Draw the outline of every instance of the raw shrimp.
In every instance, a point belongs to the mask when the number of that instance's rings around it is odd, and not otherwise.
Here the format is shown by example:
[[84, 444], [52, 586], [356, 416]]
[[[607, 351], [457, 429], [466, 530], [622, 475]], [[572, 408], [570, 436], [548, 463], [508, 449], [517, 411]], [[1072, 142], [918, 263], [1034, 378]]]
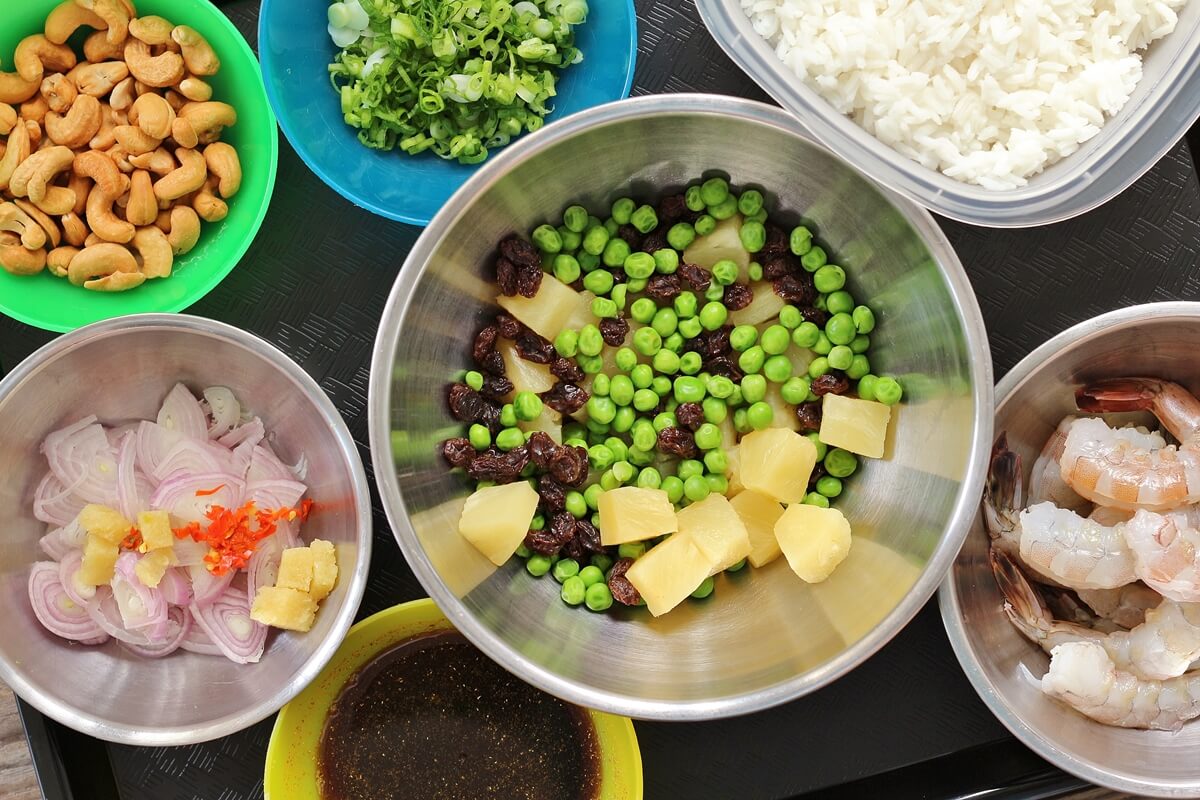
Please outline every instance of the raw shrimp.
[[1075, 395], [1080, 410], [1098, 413], [1149, 410], [1179, 440], [1179, 447], [1165, 445], [1160, 436], [1129, 428], [1112, 430], [1103, 420], [1087, 418], [1077, 420], [1070, 427], [1060, 465], [1062, 479], [1082, 496], [1099, 504], [1118, 508], [1164, 510], [1200, 501], [1200, 401], [1178, 384], [1151, 378], [1126, 378], [1101, 381], [1082, 388]]
[[1165, 516], [1142, 510], [1138, 512], [1130, 521], [1124, 524], [1124, 533], [1134, 557], [1138, 576], [1150, 587], [1170, 599], [1186, 602], [1200, 602], [1200, 531], [1191, 525], [1188, 514], [1170, 514]]
[[1048, 502], [1030, 507], [1019, 514], [1019, 560], [1038, 574], [1049, 578], [1058, 584], [1075, 589], [1112, 589], [1134, 582], [1137, 578], [1133, 553], [1127, 543], [1124, 530], [1127, 523], [1105, 526]]
[[1100, 644], [1116, 666], [1144, 678], [1165, 679], [1182, 675], [1200, 654], [1200, 605], [1175, 603], [1167, 600], [1146, 613], [1144, 623], [1131, 630], [1105, 633], [1074, 623], [1054, 620], [1039, 595], [1012, 560], [1003, 554], [993, 550], [992, 564], [995, 577], [1006, 599], [1005, 610], [1013, 623], [1025, 636], [1048, 652], [1066, 642], [1089, 641]]
[[1164, 680], [1144, 679], [1118, 668], [1100, 644], [1088, 640], [1060, 644], [1052, 649], [1049, 670], [1041, 681], [1042, 691], [1098, 722], [1124, 727], [1178, 730], [1183, 723], [1200, 715], [1200, 673], [1195, 672]]
[[1144, 622], [1147, 611], [1158, 606], [1164, 600], [1159, 593], [1139, 581], [1115, 589], [1083, 589], [1077, 590], [1078, 597], [1100, 620], [1107, 621], [1126, 629], [1132, 629]]
[[1002, 550], [1015, 558], [1019, 558], [1020, 539], [1018, 509], [1022, 506], [1021, 457], [1008, 449], [1006, 433], [1002, 431], [993, 444], [983, 499], [984, 522], [993, 546]]
[[1045, 444], [1034, 464], [1030, 475], [1029, 502], [1033, 504], [1045, 501], [1053, 502], [1056, 506], [1074, 511], [1082, 515], [1088, 513], [1092, 507], [1092, 503], [1079, 495], [1063, 480], [1059, 464], [1063, 453], [1070, 427], [1078, 418], [1074, 416], [1068, 416], [1062, 420]]

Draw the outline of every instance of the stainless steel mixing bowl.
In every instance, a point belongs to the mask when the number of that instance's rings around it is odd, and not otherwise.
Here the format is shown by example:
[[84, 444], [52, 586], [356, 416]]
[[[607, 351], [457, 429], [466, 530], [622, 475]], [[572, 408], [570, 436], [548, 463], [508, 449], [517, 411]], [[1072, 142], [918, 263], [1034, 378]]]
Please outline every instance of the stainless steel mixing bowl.
[[[345, 423], [315, 381], [283, 353], [255, 336], [212, 320], [179, 315], [139, 315], [92, 324], [56, 339], [30, 356], [0, 382], [0, 507], [5, 513], [0, 535], [0, 679], [41, 712], [78, 731], [110, 741], [151, 746], [179, 745], [208, 740], [240, 730], [274, 713], [317, 675], [338, 647], [355, 616], [365, 585], [371, 546], [370, 499], [361, 461]], [[319, 506], [302, 530], [303, 539], [322, 538], [335, 543], [340, 569], [338, 585], [321, 606], [314, 629], [306, 634], [272, 631], [264, 657], [258, 664], [239, 665], [220, 657], [178, 651], [158, 661], [136, 657], [114, 642], [98, 647], [80, 646], [46, 632], [32, 614], [27, 588], [30, 563], [43, 558], [37, 541], [47, 528], [32, 516], [32, 495], [48, 467], [38, 448], [47, 434], [90, 413], [111, 424], [138, 418], [154, 418], [165, 394], [179, 380], [196, 390], [213, 385], [229, 386], [247, 408], [262, 417], [274, 445], [286, 462], [307, 456], [309, 495]]]
[[[393, 289], [375, 347], [370, 395], [372, 453], [382, 498], [400, 546], [418, 578], [454, 624], [481, 649], [518, 676], [556, 695], [583, 705], [642, 718], [701, 719], [749, 712], [799, 697], [850, 670], [891, 638], [931, 595], [961, 543], [977, 502], [991, 430], [992, 382], [987, 342], [975, 299], [953, 251], [926, 211], [877, 187], [796, 130], [795, 121], [778, 109], [737, 99], [700, 95], [642, 97], [576, 114], [506, 149], [452, 198], [416, 243]], [[515, 559], [497, 572], [457, 534], [457, 520], [468, 486], [441, 461], [438, 442], [462, 430], [447, 414], [445, 387], [469, 365], [473, 334], [495, 311], [496, 288], [488, 277], [498, 240], [513, 231], [526, 231], [578, 201], [598, 211], [623, 193], [646, 197], [722, 169], [737, 185], [762, 187], [772, 207], [791, 210], [789, 224], [804, 216], [847, 267], [855, 296], [871, 304], [880, 318], [871, 353], [876, 369], [901, 376], [908, 390], [885, 461], [868, 461], [839, 500], [858, 538], [849, 558], [827, 583], [810, 587], [792, 574], [784, 560], [721, 579], [711, 600], [687, 604], [656, 620], [642, 609], [598, 615], [562, 604], [555, 581], [533, 579]]]
[[[1038, 682], [1048, 669], [1049, 657], [1019, 634], [1002, 611], [1002, 599], [987, 559], [988, 539], [978, 516], [939, 594], [943, 620], [959, 660], [978, 693], [998, 719], [1026, 745], [1053, 764], [1088, 781], [1133, 794], [1172, 797], [1200, 797], [1200, 764], [1194, 755], [1200, 743], [1200, 725], [1191, 722], [1178, 733], [1121, 729], [1096, 723], [1042, 695]], [[995, 432], [1007, 431], [1009, 447], [1023, 457], [1024, 479], [1045, 442], [1062, 417], [1075, 412], [1074, 388], [1096, 378], [1143, 374], [1173, 379], [1200, 393], [1196, 361], [1200, 346], [1200, 303], [1146, 304], [1104, 314], [1059, 334], [1027, 356], [998, 383]]]

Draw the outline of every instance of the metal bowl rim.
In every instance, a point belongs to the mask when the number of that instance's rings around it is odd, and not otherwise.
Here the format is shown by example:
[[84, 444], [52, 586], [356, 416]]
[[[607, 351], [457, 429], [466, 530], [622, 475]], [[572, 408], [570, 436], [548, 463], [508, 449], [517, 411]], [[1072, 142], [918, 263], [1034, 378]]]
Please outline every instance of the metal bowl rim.
[[341, 459], [351, 475], [357, 520], [356, 543], [360, 552], [349, 581], [345, 603], [338, 611], [331, 631], [284, 685], [259, 704], [200, 726], [155, 727], [152, 720], [137, 727], [109, 722], [39, 691], [26, 682], [5, 659], [0, 658], [0, 680], [9, 685], [17, 695], [45, 715], [81, 733], [114, 743], [153, 747], [188, 745], [215, 739], [240, 731], [270, 716], [310, 683], [331, 659], [354, 620], [365, 589], [373, 538], [369, 489], [361, 459], [344, 420], [324, 391], [304, 369], [274, 345], [251, 333], [208, 318], [180, 314], [148, 313], [101, 320], [55, 338], [21, 361], [0, 383], [0, 404], [48, 362], [68, 352], [109, 336], [139, 330], [167, 329], [224, 339], [244, 348], [273, 365], [305, 394], [327, 421], [337, 441]]

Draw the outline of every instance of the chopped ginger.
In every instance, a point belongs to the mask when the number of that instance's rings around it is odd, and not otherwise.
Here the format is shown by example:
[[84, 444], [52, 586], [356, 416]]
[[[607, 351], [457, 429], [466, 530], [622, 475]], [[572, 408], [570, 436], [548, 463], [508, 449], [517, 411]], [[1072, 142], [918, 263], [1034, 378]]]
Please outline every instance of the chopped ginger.
[[309, 594], [289, 588], [276, 586], [259, 588], [252, 603], [251, 618], [257, 622], [279, 628], [301, 632], [308, 632], [314, 626], [317, 603]]
[[295, 590], [306, 593], [310, 592], [313, 576], [314, 555], [312, 550], [307, 547], [294, 547], [283, 551], [276, 581], [276, 586]]
[[316, 539], [308, 546], [313, 554], [313, 570], [310, 593], [314, 600], [319, 601], [327, 597], [336, 584], [338, 573], [335, 550], [333, 544], [324, 540]]
[[143, 553], [164, 548], [173, 547], [175, 538], [170, 525], [169, 514], [165, 511], [160, 510], [156, 511], [142, 511], [137, 516], [137, 526], [140, 532], [142, 543], [138, 549]]
[[87, 504], [80, 512], [78, 519], [80, 524], [89, 536], [96, 537], [113, 545], [118, 545], [130, 534], [133, 524], [122, 516], [119, 512], [106, 506], [95, 504]]
[[109, 583], [113, 576], [116, 562], [120, 552], [117, 544], [109, 542], [98, 536], [89, 535], [86, 540], [78, 579], [81, 583], [91, 586], [99, 586]]
[[158, 586], [171, 563], [172, 557], [172, 551], [165, 549], [156, 549], [140, 558], [134, 568], [135, 573], [139, 580], [147, 587], [154, 588]]

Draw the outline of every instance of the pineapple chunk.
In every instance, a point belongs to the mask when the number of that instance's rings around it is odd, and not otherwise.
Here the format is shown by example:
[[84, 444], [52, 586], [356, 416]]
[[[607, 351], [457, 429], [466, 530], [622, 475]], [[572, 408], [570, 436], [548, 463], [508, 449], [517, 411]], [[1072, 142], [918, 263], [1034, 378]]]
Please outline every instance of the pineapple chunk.
[[741, 242], [740, 233], [742, 218], [740, 214], [736, 214], [731, 217], [717, 223], [713, 231], [706, 236], [696, 238], [683, 253], [682, 261], [709, 269], [720, 260], [727, 259], [734, 261], [739, 266], [739, 281], [745, 282], [748, 265], [751, 259]]
[[696, 546], [713, 565], [712, 574], [723, 570], [747, 557], [752, 549], [746, 528], [736, 511], [723, 494], [711, 494], [703, 500], [690, 505], [678, 513], [678, 529], [680, 533], [689, 536]]
[[291, 588], [263, 586], [259, 588], [253, 600], [250, 616], [254, 621], [274, 627], [301, 632], [308, 632], [313, 626], [318, 603], [308, 594]]
[[819, 433], [821, 441], [832, 447], [838, 447], [866, 457], [881, 458], [884, 454], [887, 429], [891, 412], [890, 407], [877, 402], [831, 394], [826, 394], [822, 403], [822, 421]]
[[728, 481], [728, 489], [727, 496], [732, 497], [745, 490], [745, 488], [741, 482], [740, 471], [740, 446], [735, 446], [730, 448], [726, 448], [727, 462], [726, 476]]
[[756, 490], [781, 502], [798, 504], [806, 495], [809, 478], [817, 460], [816, 446], [806, 437], [786, 428], [769, 428], [764, 430], [751, 432], [741, 439], [739, 457], [739, 478], [744, 488]]
[[531, 421], [518, 420], [518, 427], [523, 431], [528, 432], [539, 431], [547, 433], [557, 445], [562, 443], [562, 414], [547, 406], [543, 406], [543, 413]]
[[115, 566], [119, 553], [119, 548], [117, 544], [111, 543], [97, 536], [89, 535], [86, 540], [82, 558], [81, 567], [78, 574], [78, 579], [81, 583], [91, 586], [100, 586], [110, 582], [114, 574]]
[[731, 500], [730, 504], [737, 513], [746, 528], [750, 544], [749, 561], [756, 568], [761, 567], [774, 560], [782, 553], [775, 532], [775, 526], [785, 509], [774, 499], [754, 491], [743, 491]]
[[590, 314], [590, 303], [582, 295], [549, 274], [543, 274], [537, 294], [532, 299], [520, 296], [498, 296], [497, 303], [521, 322], [543, 337], [552, 341], [567, 326], [569, 321], [581, 318], [583, 314]]
[[[799, 431], [800, 425], [800, 420], [796, 412], [796, 407], [788, 403], [782, 398], [778, 384], [768, 382], [765, 401], [771, 407], [773, 415], [773, 424], [779, 427], [785, 427], [795, 431]], [[797, 350], [794, 347], [788, 350]]]
[[539, 364], [520, 358], [516, 350], [515, 341], [500, 339], [497, 343], [497, 350], [501, 354], [505, 368], [505, 374], [513, 383], [513, 392], [528, 391], [540, 394], [552, 388], [557, 381], [550, 371], [548, 365]]
[[659, 489], [632, 487], [620, 487], [601, 494], [598, 501], [601, 543], [606, 546], [639, 541], [674, 532], [679, 529], [676, 514], [666, 492]]
[[283, 551], [275, 583], [277, 587], [294, 589], [298, 591], [307, 593], [311, 590], [314, 570], [314, 552], [307, 547], [288, 548]]
[[168, 512], [160, 510], [139, 512], [137, 519], [137, 526], [141, 534], [142, 543], [139, 547], [139, 551], [144, 553], [155, 550], [173, 547], [174, 537], [170, 525]]
[[172, 551], [167, 549], [157, 549], [140, 558], [134, 568], [137, 578], [147, 587], [154, 588], [158, 586], [167, 569], [171, 566]]
[[715, 563], [700, 549], [689, 535], [676, 533], [635, 561], [626, 574], [626, 578], [638, 591], [653, 616], [660, 616], [668, 612], [685, 599], [710, 575], [715, 572]]
[[79, 523], [90, 536], [96, 537], [113, 545], [119, 545], [130, 532], [133, 524], [114, 509], [99, 504], [87, 504], [80, 512], [78, 518]]
[[851, 529], [844, 516], [837, 509], [801, 504], [794, 504], [789, 506], [776, 523], [774, 530], [779, 545], [793, 571], [803, 580], [810, 583], [823, 582], [846, 557], [851, 548]]
[[563, 330], [573, 330], [578, 331], [588, 324], [596, 324], [597, 319], [591, 310], [592, 301], [595, 299], [596, 295], [586, 289], [578, 293], [583, 301], [576, 309], [574, 313], [567, 319], [563, 326]]
[[309, 593], [315, 601], [319, 601], [328, 596], [336, 584], [338, 573], [335, 550], [333, 544], [324, 540], [317, 539], [310, 544], [308, 549], [313, 553], [313, 573]]
[[497, 566], [504, 564], [522, 542], [527, 534], [539, 500], [537, 493], [526, 481], [522, 480], [511, 484], [482, 488], [467, 498], [459, 523], [459, 533]]
[[772, 283], [764, 280], [752, 283], [753, 299], [746, 307], [730, 313], [728, 321], [732, 325], [741, 325], [745, 324], [756, 325], [775, 319], [786, 302], [774, 291]]

